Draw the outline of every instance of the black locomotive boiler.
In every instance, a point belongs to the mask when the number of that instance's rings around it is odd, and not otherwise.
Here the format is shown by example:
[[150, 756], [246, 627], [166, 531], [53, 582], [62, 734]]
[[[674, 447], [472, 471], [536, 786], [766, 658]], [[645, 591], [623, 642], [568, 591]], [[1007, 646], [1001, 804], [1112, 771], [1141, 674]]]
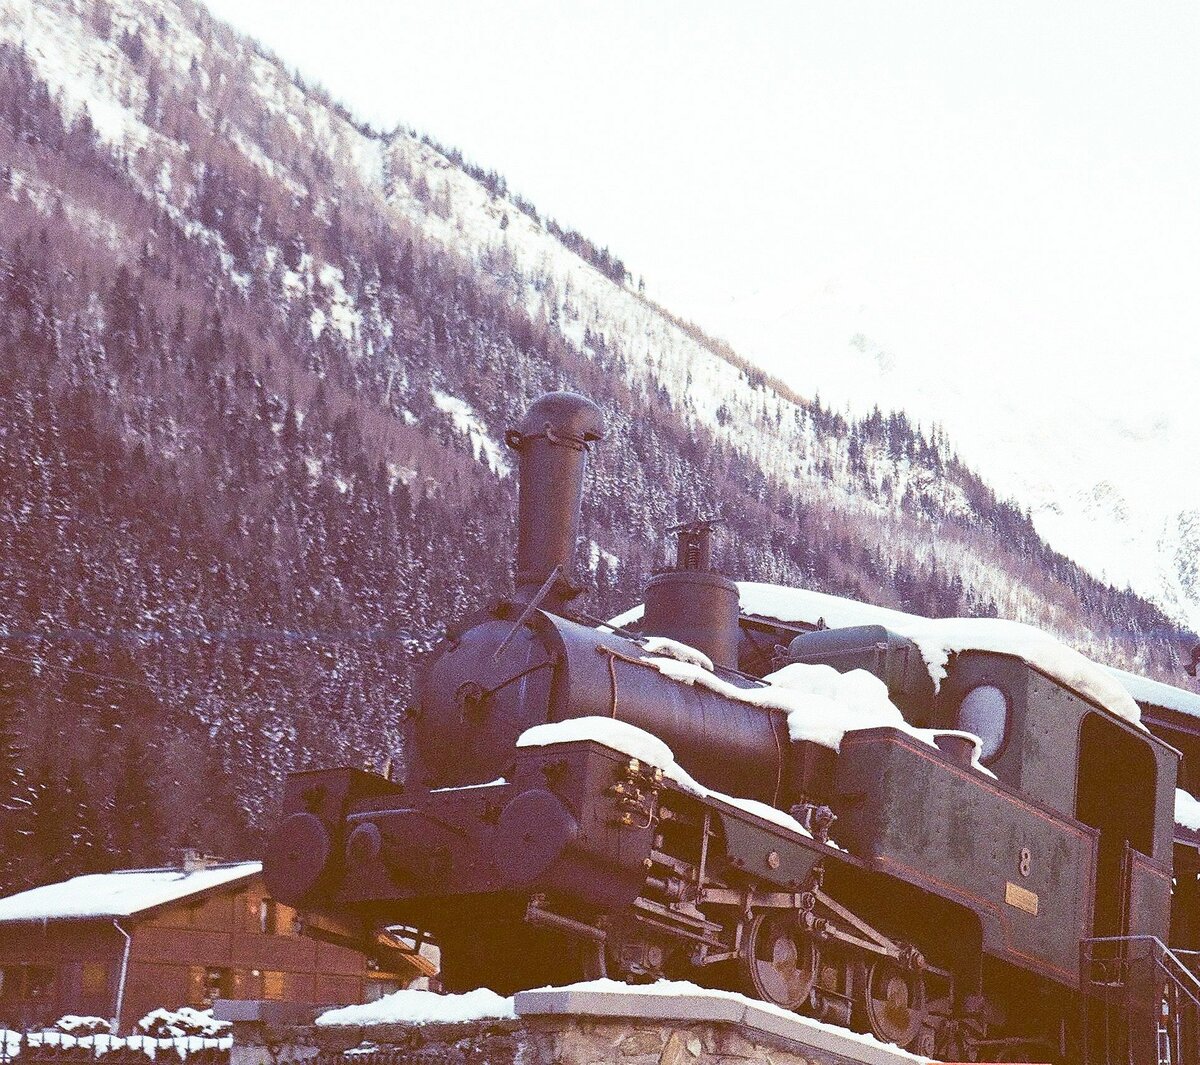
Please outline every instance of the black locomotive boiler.
[[[404, 784], [354, 768], [300, 772], [287, 780], [284, 820], [269, 845], [264, 868], [271, 893], [305, 913], [319, 935], [350, 935], [403, 925], [440, 944], [447, 991], [486, 985], [500, 992], [609, 974], [634, 983], [668, 976], [731, 989], [951, 1060], [1071, 1059], [1078, 1051], [1083, 942], [1169, 934], [1177, 751], [1154, 735], [1014, 654], [965, 650], [952, 657], [937, 691], [915, 644], [878, 624], [829, 629], [741, 612], [737, 585], [709, 569], [707, 529], [683, 529], [677, 568], [652, 577], [637, 632], [593, 624], [571, 607], [581, 591], [571, 573], [587, 453], [604, 432], [599, 409], [579, 395], [554, 392], [535, 402], [507, 439], [521, 459], [516, 593], [452, 627], [427, 666]], [[949, 734], [935, 747], [901, 727], [847, 731], [838, 749], [790, 736], [786, 712], [759, 698], [764, 676], [790, 661], [871, 671], [913, 727], [986, 733], [981, 769], [974, 742]], [[575, 719], [613, 719], [663, 740], [700, 790], [598, 734], [529, 747], [517, 740], [533, 726]], [[646, 637], [665, 637], [710, 658], [713, 683], [688, 683], [655, 667]]]

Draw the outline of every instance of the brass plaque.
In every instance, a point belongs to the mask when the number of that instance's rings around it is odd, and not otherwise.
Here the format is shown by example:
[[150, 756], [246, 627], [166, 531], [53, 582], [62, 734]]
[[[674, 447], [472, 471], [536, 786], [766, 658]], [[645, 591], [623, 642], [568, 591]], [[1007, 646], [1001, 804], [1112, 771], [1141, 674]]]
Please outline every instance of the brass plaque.
[[1038, 894], [1011, 882], [1006, 882], [1005, 903], [1036, 917], [1038, 913]]

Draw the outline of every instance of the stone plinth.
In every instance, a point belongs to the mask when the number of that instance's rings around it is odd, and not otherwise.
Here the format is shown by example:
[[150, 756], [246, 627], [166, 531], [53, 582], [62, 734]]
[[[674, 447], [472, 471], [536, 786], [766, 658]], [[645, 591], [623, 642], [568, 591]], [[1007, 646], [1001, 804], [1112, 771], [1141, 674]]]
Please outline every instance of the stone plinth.
[[243, 1005], [236, 1016], [232, 1065], [548, 1065], [909, 1065], [925, 1061], [902, 1051], [863, 1041], [847, 1032], [789, 1016], [739, 999], [700, 994], [662, 995], [565, 989], [523, 992], [514, 997], [517, 1019], [488, 1019], [448, 1024], [377, 1024], [364, 1027], [322, 1027], [301, 1023], [294, 1006], [288, 1016], [274, 1016], [267, 1003], [259, 1014]]

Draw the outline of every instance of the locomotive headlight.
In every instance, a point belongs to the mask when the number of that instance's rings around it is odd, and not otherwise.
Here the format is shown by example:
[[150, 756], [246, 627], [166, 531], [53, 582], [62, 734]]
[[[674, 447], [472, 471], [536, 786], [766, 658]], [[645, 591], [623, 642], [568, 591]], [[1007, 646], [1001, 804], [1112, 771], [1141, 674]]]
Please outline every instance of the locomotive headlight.
[[981, 760], [986, 763], [996, 756], [1003, 744], [1006, 732], [1009, 706], [1007, 697], [1001, 688], [988, 684], [981, 684], [970, 690], [960, 703], [957, 728], [978, 736], [982, 742]]

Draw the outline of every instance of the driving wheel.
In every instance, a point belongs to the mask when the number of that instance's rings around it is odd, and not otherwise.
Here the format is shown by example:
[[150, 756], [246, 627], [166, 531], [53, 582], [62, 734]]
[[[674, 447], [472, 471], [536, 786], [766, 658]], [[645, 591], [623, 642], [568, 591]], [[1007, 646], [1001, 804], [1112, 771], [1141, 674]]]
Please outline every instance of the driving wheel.
[[927, 1014], [924, 979], [920, 972], [903, 968], [889, 958], [876, 960], [869, 968], [863, 992], [866, 1015], [872, 1034], [883, 1041], [907, 1047], [917, 1038]]
[[764, 913], [753, 917], [741, 948], [741, 966], [748, 984], [754, 995], [763, 1000], [793, 1011], [800, 1009], [808, 1000], [818, 973], [818, 956], [815, 944], [801, 929], [791, 913]]

